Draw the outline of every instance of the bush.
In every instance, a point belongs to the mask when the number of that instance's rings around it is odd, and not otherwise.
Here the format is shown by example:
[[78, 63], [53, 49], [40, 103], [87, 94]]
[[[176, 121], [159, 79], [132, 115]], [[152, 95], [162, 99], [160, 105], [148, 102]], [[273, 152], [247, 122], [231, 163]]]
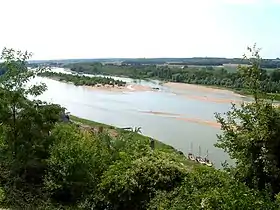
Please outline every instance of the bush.
[[50, 150], [50, 157], [48, 160], [48, 174], [45, 180], [46, 187], [50, 192], [53, 199], [58, 203], [72, 205], [79, 201], [80, 199], [97, 190], [97, 184], [99, 183], [101, 174], [109, 166], [111, 159], [111, 155], [107, 147], [103, 144], [101, 139], [98, 138], [101, 136], [94, 136], [90, 133], [81, 131], [80, 129], [73, 125], [59, 125], [51, 132], [54, 139], [54, 143]]
[[127, 154], [123, 153], [121, 159], [109, 168], [109, 170], [104, 173], [100, 187], [103, 197], [103, 199], [108, 209], [146, 209], [149, 202], [151, 200], [158, 190], [164, 190], [169, 191], [179, 186], [184, 177], [187, 173], [187, 168], [177, 160], [177, 156], [162, 152], [156, 152], [149, 155], [136, 159], [132, 159]]
[[232, 178], [225, 172], [219, 171], [215, 169], [203, 168], [197, 168], [186, 176], [181, 185], [171, 192], [165, 191], [159, 191], [155, 197], [150, 203], [149, 208], [150, 210], [161, 209], [202, 209], [216, 210], [223, 209], [253, 209], [251, 210], [260, 209], [276, 209], [274, 203], [264, 196], [256, 191], [251, 190], [242, 183], [237, 182], [236, 180]]

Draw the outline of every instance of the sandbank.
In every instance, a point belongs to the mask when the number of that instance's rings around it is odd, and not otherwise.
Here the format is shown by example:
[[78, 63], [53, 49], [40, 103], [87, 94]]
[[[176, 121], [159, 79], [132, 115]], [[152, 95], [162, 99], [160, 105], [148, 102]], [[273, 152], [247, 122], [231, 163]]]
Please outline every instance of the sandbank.
[[109, 85], [101, 86], [82, 86], [88, 88], [92, 90], [100, 90], [104, 91], [119, 92], [132, 92], [149, 91], [155, 91], [150, 87], [137, 84], [128, 84], [124, 86], [107, 86]]
[[240, 94], [236, 93], [233, 91], [219, 88], [213, 87], [208, 86], [208, 87], [200, 85], [193, 84], [181, 83], [172, 82], [168, 82], [163, 84], [164, 86], [180, 90], [195, 90], [203, 92], [210, 92], [215, 93], [213, 92], [222, 93], [230, 93], [234, 95], [234, 96], [241, 97], [247, 97]]

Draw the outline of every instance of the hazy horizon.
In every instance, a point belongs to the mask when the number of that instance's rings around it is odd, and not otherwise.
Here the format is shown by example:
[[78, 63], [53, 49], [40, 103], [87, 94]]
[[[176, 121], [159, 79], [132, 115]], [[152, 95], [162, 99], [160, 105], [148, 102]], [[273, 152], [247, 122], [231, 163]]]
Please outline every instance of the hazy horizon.
[[[54, 59], [32, 59], [32, 58], [28, 61], [52, 61], [69, 60], [111, 60], [118, 59], [122, 60], [129, 59], [182, 59], [199, 58], [212, 58], [232, 59], [242, 59], [242, 57], [237, 57], [233, 58], [227, 57], [209, 57], [205, 56], [207, 57], [151, 57], [147, 58], [135, 57], [126, 58], [126, 57], [121, 58], [119, 57], [111, 57], [91, 58], [72, 58]], [[275, 58], [265, 58], [268, 59], [277, 59]]]
[[280, 29], [277, 25], [280, 18], [280, 0], [198, 0], [194, 1], [178, 0], [155, 0], [151, 1], [145, 0], [79, 0], [42, 1], [30, 0], [0, 0], [2, 10], [0, 14], [2, 28], [0, 48], [6, 47], [29, 51], [34, 54], [31, 60], [91, 59], [116, 58], [178, 58], [207, 57], [240, 58], [246, 51], [247, 47], [257, 42], [257, 46], [262, 48], [261, 57], [273, 59], [280, 57]]

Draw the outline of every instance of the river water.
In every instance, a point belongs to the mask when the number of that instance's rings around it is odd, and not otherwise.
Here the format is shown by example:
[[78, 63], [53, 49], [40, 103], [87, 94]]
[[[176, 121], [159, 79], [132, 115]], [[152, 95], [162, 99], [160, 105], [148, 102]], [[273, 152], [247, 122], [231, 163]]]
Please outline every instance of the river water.
[[[228, 156], [221, 149], [215, 148], [213, 144], [217, 141], [216, 135], [220, 133], [220, 129], [215, 122], [214, 112], [224, 113], [229, 110], [231, 106], [229, 102], [220, 102], [226, 99], [243, 100], [249, 100], [240, 97], [229, 91], [208, 91], [197, 89], [184, 90], [163, 86], [157, 81], [137, 81], [130, 79], [117, 77], [131, 84], [138, 83], [154, 87], [159, 87], [161, 91], [153, 91], [117, 92], [102, 90], [96, 90], [86, 87], [77, 86], [45, 78], [36, 78], [36, 82], [40, 81], [46, 83], [48, 89], [44, 94], [40, 96], [40, 99], [62, 105], [73, 115], [95, 121], [120, 127], [141, 127], [143, 134], [161, 141], [172, 146], [186, 154], [191, 151], [191, 143], [193, 146], [193, 153], [198, 154], [198, 149], [200, 145], [203, 157], [208, 149], [209, 157], [218, 168], [224, 160], [228, 160]], [[68, 73], [63, 69], [56, 69], [53, 71]], [[206, 97], [216, 100], [201, 100]]]

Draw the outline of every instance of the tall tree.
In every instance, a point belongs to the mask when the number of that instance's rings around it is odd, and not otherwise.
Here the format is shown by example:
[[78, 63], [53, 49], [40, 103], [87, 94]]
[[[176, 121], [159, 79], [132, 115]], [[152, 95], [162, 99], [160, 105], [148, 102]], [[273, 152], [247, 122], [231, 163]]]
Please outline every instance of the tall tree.
[[262, 71], [260, 67], [262, 61], [258, 50], [255, 44], [253, 48], [248, 48], [250, 55], [243, 57], [250, 62], [251, 65], [239, 67], [239, 71], [243, 75], [247, 88], [250, 90], [254, 97], [254, 101], [251, 103], [243, 103], [239, 106], [233, 104], [232, 109], [224, 115], [216, 114], [216, 117], [221, 126], [223, 133], [218, 136], [218, 141], [216, 146], [223, 149], [229, 154], [232, 159], [236, 160], [236, 167], [232, 169], [233, 174], [242, 181], [252, 188], [255, 188], [259, 190], [268, 190], [273, 195], [277, 194], [280, 190], [280, 117], [279, 110], [273, 106], [273, 101], [261, 99], [266, 93], [262, 92], [260, 80], [262, 75]]
[[39, 197], [43, 195], [42, 186], [46, 167], [45, 160], [48, 156], [48, 148], [51, 141], [49, 133], [53, 126], [58, 121], [62, 110], [60, 106], [47, 104], [36, 100], [29, 100], [28, 97], [34, 97], [39, 95], [46, 89], [46, 85], [42, 84], [31, 85], [31, 79], [35, 77], [38, 71], [27, 69], [27, 61], [32, 55], [28, 53], [5, 48], [2, 53], [1, 59], [4, 61], [2, 65], [6, 72], [0, 78], [0, 134], [1, 138], [0, 151], [0, 182], [6, 192], [7, 203], [12, 203], [22, 208], [26, 208], [25, 204], [37, 202]]

